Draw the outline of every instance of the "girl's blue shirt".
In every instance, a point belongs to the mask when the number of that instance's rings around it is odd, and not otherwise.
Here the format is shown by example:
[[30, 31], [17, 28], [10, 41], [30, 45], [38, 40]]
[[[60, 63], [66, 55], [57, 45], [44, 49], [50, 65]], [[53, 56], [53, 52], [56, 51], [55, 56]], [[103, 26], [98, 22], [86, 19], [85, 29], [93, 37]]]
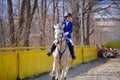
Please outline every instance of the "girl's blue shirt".
[[72, 38], [73, 26], [72, 22], [64, 21], [63, 20], [62, 25], [64, 25], [64, 32], [69, 32], [69, 35], [68, 33], [67, 38]]

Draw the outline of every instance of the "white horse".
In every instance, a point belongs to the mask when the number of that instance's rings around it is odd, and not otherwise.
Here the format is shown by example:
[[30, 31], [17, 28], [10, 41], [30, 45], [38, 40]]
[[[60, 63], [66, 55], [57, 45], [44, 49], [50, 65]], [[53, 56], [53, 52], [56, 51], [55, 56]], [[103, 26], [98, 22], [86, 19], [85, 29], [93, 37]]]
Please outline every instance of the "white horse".
[[[70, 67], [71, 67], [73, 60], [70, 54], [70, 52], [66, 41], [65, 38], [66, 35], [63, 30], [64, 26], [60, 25], [62, 24], [58, 24], [54, 26], [55, 30], [55, 41], [54, 42], [56, 46], [56, 49], [53, 54], [54, 58], [53, 67], [52, 72], [51, 76], [52, 74], [52, 80], [66, 80], [66, 76]], [[61, 67], [61, 71], [60, 69]]]

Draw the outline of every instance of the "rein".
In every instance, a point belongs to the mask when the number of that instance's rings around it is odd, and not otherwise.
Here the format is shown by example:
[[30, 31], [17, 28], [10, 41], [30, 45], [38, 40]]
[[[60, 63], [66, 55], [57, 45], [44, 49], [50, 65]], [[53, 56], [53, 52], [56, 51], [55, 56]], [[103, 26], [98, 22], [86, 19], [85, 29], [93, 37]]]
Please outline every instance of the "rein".
[[[65, 40], [66, 39], [62, 40], [62, 39], [61, 37], [60, 46], [60, 50], [58, 47], [59, 58], [61, 59], [62, 56], [65, 52], [67, 48], [67, 42]], [[61, 45], [63, 41], [65, 41], [66, 42], [65, 48], [62, 52], [61, 49], [62, 46]]]

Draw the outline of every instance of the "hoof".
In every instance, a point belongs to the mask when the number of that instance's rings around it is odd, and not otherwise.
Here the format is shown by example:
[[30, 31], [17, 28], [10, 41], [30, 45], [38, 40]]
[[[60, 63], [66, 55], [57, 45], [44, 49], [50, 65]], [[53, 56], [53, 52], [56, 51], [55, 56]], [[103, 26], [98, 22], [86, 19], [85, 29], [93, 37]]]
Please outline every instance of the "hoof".
[[54, 77], [53, 75], [52, 80], [55, 80], [55, 76]]
[[66, 80], [66, 77], [63, 79]]

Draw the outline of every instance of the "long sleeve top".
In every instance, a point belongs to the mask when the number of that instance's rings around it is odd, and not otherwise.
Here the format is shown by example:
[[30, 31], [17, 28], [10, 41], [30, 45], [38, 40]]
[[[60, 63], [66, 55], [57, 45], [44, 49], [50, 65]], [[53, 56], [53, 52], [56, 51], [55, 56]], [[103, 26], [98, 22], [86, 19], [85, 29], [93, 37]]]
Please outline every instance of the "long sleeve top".
[[62, 25], [64, 25], [64, 33], [66, 32], [70, 32], [69, 33], [67, 36], [68, 38], [72, 38], [73, 26], [72, 22], [64, 21], [63, 20]]

